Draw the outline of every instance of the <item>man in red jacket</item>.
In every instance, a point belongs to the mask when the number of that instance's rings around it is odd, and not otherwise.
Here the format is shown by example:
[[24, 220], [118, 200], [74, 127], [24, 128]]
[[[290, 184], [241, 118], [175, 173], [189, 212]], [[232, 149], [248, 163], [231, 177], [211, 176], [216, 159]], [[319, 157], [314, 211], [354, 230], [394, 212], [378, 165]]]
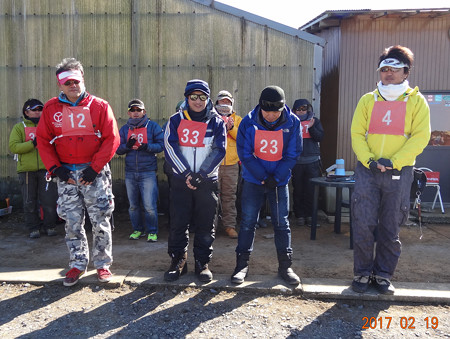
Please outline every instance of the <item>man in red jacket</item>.
[[112, 110], [108, 102], [89, 94], [86, 90], [84, 82], [84, 73], [82, 64], [74, 58], [65, 58], [57, 67], [56, 75], [58, 87], [61, 91], [60, 95], [51, 99], [45, 104], [37, 132], [37, 141], [41, 158], [48, 171], [58, 177], [58, 215], [65, 220], [66, 240], [70, 255], [70, 269], [66, 274], [63, 285], [71, 286], [77, 283], [81, 275], [85, 273], [89, 262], [89, 252], [88, 243], [84, 227], [85, 213], [86, 210], [92, 223], [93, 241], [93, 261], [100, 282], [108, 282], [112, 275], [109, 268], [112, 263], [112, 243], [110, 218], [114, 209], [111, 175], [108, 163], [112, 158], [120, 142], [117, 124]]

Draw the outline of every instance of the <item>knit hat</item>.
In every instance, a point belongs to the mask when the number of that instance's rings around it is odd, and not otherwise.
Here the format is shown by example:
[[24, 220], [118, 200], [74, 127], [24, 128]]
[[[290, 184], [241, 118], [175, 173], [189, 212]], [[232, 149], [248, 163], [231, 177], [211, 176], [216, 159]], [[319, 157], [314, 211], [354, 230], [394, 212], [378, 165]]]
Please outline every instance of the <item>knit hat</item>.
[[216, 103], [217, 104], [219, 100], [226, 99], [230, 100], [232, 106], [234, 103], [234, 99], [230, 92], [226, 91], [227, 90], [223, 90], [219, 92], [217, 96]]
[[283, 89], [277, 86], [269, 86], [264, 88], [260, 96], [259, 102], [260, 108], [266, 111], [283, 111], [285, 104], [285, 94]]
[[195, 91], [200, 91], [204, 93], [209, 97], [210, 95], [210, 89], [208, 83], [202, 80], [198, 79], [188, 80], [185, 90], [184, 95], [186, 97], [191, 93]]
[[133, 107], [137, 107], [144, 110], [145, 108], [144, 102], [139, 99], [132, 99], [128, 104], [128, 110], [129, 110]]

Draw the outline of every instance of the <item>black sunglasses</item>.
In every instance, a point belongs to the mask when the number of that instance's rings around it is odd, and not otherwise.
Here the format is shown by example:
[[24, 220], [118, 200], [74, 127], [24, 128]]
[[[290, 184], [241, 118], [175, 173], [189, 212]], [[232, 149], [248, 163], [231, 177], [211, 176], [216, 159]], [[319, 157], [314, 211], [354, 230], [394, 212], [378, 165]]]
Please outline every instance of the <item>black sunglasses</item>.
[[130, 110], [129, 108], [129, 112], [140, 112], [144, 110], [140, 108], [131, 108]]
[[64, 85], [67, 86], [71, 86], [73, 84], [77, 85], [81, 82], [78, 80], [69, 80], [65, 82]]
[[26, 109], [29, 110], [36, 112], [37, 111], [41, 111], [43, 110], [43, 106], [38, 106], [32, 109], [28, 108]]

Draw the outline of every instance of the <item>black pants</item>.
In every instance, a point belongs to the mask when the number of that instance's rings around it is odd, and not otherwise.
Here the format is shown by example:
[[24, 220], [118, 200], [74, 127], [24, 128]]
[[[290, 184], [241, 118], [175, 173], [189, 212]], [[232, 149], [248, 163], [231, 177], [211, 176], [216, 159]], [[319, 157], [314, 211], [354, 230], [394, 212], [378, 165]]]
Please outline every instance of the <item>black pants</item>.
[[44, 229], [53, 228], [55, 227], [57, 219], [56, 205], [58, 196], [56, 182], [50, 181], [46, 191], [47, 183], [45, 179], [46, 170], [24, 172], [18, 173], [19, 177], [19, 181], [22, 187], [24, 215], [25, 223], [30, 232], [35, 230], [39, 230], [40, 226], [39, 211], [39, 206], [42, 206], [43, 212], [43, 221]]
[[297, 164], [293, 167], [292, 172], [293, 198], [293, 206], [295, 217], [312, 217], [312, 210], [314, 191], [314, 185], [310, 181], [311, 178], [317, 177], [321, 177], [320, 161], [316, 161], [308, 164]]
[[214, 221], [217, 210], [218, 196], [218, 181], [213, 182], [209, 181], [204, 183], [195, 190], [189, 189], [185, 183], [185, 179], [173, 176], [171, 184], [170, 197], [171, 201], [170, 208], [170, 228], [168, 244], [168, 251], [169, 255], [177, 255], [188, 251], [189, 239], [189, 228], [194, 226], [194, 257], [203, 264], [208, 263], [212, 257], [213, 249], [212, 244], [215, 238], [215, 234]]

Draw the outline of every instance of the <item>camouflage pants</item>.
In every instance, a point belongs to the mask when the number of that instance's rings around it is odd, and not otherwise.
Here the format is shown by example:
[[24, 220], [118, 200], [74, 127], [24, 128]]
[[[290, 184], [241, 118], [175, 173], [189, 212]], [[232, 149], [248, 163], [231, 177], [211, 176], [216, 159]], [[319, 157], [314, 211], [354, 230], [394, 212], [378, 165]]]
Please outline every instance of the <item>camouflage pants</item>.
[[114, 204], [112, 188], [111, 172], [108, 163], [98, 175], [91, 185], [85, 186], [78, 183], [78, 181], [82, 174], [83, 168], [72, 172], [72, 177], [77, 181], [77, 186], [58, 180], [58, 215], [66, 221], [65, 230], [66, 234], [65, 239], [70, 255], [69, 267], [75, 267], [81, 270], [85, 270], [89, 262], [89, 251], [88, 242], [84, 226], [85, 222], [85, 209], [87, 212], [92, 223], [93, 245], [93, 261], [95, 269], [104, 268], [109, 268], [113, 261], [112, 254], [112, 239], [110, 218], [114, 209]]

